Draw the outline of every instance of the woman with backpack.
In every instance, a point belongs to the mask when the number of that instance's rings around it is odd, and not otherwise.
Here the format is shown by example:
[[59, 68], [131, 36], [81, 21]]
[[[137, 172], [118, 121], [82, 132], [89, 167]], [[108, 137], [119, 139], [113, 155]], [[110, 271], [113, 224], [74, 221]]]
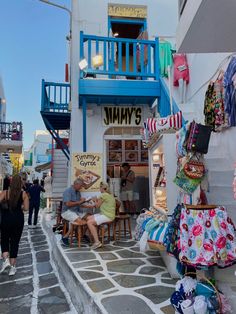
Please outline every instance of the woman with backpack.
[[13, 176], [9, 190], [0, 192], [0, 199], [2, 216], [1, 223], [1, 247], [3, 260], [2, 267], [0, 273], [2, 273], [7, 270], [9, 270], [9, 275], [11, 276], [15, 275], [16, 271], [16, 260], [18, 252], [19, 244], [21, 237], [24, 225], [24, 216], [23, 209], [28, 211], [29, 207], [29, 200], [27, 194], [22, 189], [22, 178], [18, 175]]

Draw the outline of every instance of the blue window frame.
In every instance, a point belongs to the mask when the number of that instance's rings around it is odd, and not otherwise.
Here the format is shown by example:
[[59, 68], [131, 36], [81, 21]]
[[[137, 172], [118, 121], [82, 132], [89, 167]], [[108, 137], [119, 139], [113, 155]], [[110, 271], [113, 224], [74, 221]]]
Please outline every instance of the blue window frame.
[[118, 18], [114, 18], [110, 16], [108, 16], [108, 37], [109, 35], [111, 27], [112, 29], [112, 25], [113, 23], [122, 24], [140, 24], [141, 28], [141, 32], [147, 29], [147, 23], [146, 19], [130, 19], [126, 18], [124, 19]]

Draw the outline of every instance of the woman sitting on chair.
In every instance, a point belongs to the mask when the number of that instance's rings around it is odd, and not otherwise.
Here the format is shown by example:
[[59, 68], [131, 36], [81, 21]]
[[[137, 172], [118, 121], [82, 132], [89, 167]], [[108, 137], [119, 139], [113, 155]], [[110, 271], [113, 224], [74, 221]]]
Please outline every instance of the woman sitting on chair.
[[101, 213], [92, 215], [87, 218], [87, 225], [91, 233], [94, 240], [94, 243], [91, 248], [96, 249], [102, 246], [102, 243], [100, 242], [98, 237], [97, 226], [101, 225], [101, 224], [113, 221], [115, 219], [116, 203], [114, 196], [110, 193], [108, 185], [105, 183], [101, 182], [100, 184], [100, 188], [101, 196], [98, 198], [94, 198], [93, 201], [95, 202], [95, 206], [96, 208], [100, 208], [100, 212]]

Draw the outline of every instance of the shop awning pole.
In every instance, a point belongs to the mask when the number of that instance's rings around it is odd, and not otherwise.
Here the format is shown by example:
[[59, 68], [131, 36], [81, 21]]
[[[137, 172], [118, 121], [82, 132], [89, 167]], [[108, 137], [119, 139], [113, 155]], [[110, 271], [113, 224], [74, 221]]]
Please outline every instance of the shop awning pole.
[[171, 69], [169, 65], [168, 67], [168, 85], [169, 89], [170, 105], [170, 113], [172, 116], [173, 112], [173, 99], [172, 92], [171, 77]]
[[86, 128], [87, 130], [86, 124], [87, 120], [86, 122], [86, 99], [87, 98], [83, 97], [82, 105], [83, 115], [83, 152], [86, 152], [87, 150], [87, 135]]

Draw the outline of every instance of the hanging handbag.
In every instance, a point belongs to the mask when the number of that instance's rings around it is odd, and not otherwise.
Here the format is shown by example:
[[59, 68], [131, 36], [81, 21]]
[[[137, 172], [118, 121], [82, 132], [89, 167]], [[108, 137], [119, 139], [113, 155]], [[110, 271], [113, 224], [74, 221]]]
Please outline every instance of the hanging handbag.
[[203, 162], [198, 161], [194, 160], [189, 160], [189, 161], [185, 163], [184, 168], [184, 172], [186, 176], [192, 179], [199, 179], [203, 177], [205, 173], [205, 167], [203, 163]]
[[192, 121], [189, 128], [189, 132], [187, 132], [186, 137], [186, 147], [187, 151], [189, 151], [198, 152], [203, 154], [207, 154], [212, 128], [211, 126], [206, 126], [201, 124], [194, 121]]
[[174, 183], [187, 193], [190, 194], [191, 194], [194, 192], [201, 182], [203, 178], [198, 178], [192, 179], [186, 176], [186, 175], [183, 168], [181, 170], [177, 172], [176, 176], [173, 181]]

